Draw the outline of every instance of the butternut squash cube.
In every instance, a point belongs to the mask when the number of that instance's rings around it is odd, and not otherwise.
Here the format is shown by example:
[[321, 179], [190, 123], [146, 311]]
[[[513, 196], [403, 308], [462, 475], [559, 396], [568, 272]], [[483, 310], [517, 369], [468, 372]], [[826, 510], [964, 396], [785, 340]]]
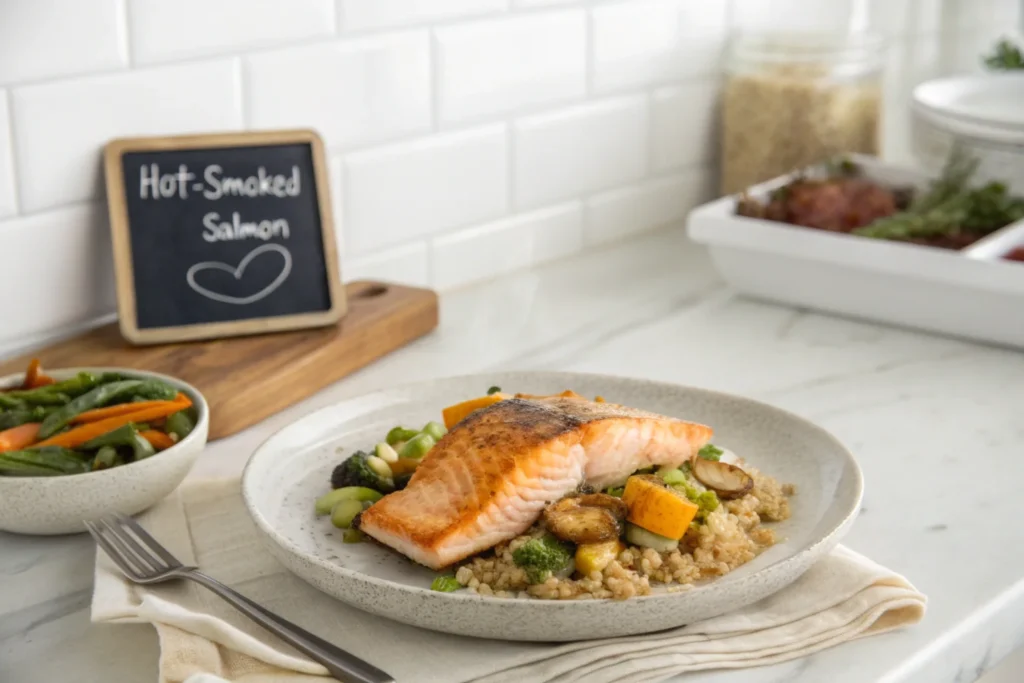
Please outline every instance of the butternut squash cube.
[[448, 407], [442, 410], [445, 427], [450, 430], [456, 424], [473, 412], [491, 405], [505, 399], [510, 397], [506, 395], [499, 392], [493, 394], [477, 397]]
[[629, 508], [628, 521], [651, 532], [675, 540], [681, 539], [700, 508], [680, 493], [665, 485], [659, 477], [651, 475], [633, 475], [627, 480], [622, 498]]

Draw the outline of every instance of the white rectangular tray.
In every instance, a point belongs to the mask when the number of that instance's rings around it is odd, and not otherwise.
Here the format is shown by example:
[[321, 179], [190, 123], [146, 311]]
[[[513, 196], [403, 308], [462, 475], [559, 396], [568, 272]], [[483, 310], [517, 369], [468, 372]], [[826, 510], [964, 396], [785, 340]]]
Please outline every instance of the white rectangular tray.
[[[1004, 345], [1024, 348], [1024, 263], [1000, 260], [1000, 256], [1012, 246], [1024, 245], [1024, 221], [1008, 226], [966, 250], [957, 251], [835, 233], [735, 215], [736, 196], [727, 196], [698, 207], [688, 216], [688, 234], [694, 241], [707, 245], [718, 272], [737, 290], [751, 297]], [[892, 186], [922, 185], [928, 180], [921, 172], [891, 166], [873, 157], [853, 156], [867, 177]], [[750, 188], [749, 194], [759, 198], [796, 177], [795, 173]]]

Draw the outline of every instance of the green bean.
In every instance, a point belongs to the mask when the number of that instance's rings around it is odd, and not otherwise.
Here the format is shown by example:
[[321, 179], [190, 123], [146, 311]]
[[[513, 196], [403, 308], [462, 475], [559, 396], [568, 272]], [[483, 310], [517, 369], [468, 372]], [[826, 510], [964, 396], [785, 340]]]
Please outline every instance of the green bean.
[[361, 502], [352, 498], [339, 501], [334, 507], [331, 512], [331, 521], [334, 526], [338, 528], [349, 528], [356, 515], [363, 511], [363, 506]]
[[70, 395], [60, 392], [33, 390], [25, 391], [17, 390], [8, 392], [5, 394], [8, 398], [16, 400], [26, 405], [39, 406], [58, 406], [63, 405], [71, 400]]
[[172, 400], [177, 396], [178, 390], [174, 387], [160, 380], [152, 379], [142, 380], [142, 382], [135, 391], [131, 392], [133, 395], [133, 399], [150, 400]]
[[169, 434], [173, 434], [179, 442], [189, 435], [194, 428], [194, 424], [185, 411], [179, 411], [168, 417], [165, 423], [165, 431]]
[[101, 385], [74, 399], [46, 417], [40, 427], [39, 438], [44, 439], [48, 438], [64, 427], [75, 417], [83, 412], [104, 406], [114, 400], [132, 394], [143, 384], [143, 380], [125, 380]]
[[151, 456], [156, 453], [154, 447], [144, 438], [140, 435], [136, 425], [130, 423], [95, 438], [83, 444], [80, 448], [84, 450], [98, 449], [107, 446], [124, 446], [131, 447], [133, 452], [133, 459], [137, 461]]
[[118, 453], [116, 449], [112, 446], [103, 446], [97, 452], [92, 464], [92, 470], [106, 469], [123, 463], [123, 459]]
[[[62, 447], [52, 446], [47, 446], [39, 448], [0, 453], [0, 459], [7, 469], [16, 469], [20, 466], [53, 470], [53, 474], [75, 474], [87, 471], [89, 466], [73, 451]], [[40, 474], [27, 476], [48, 476], [45, 472]]]
[[0, 408], [5, 409], [16, 409], [24, 407], [25, 403], [10, 396], [10, 392], [2, 392], [0, 395]]
[[385, 440], [388, 445], [393, 446], [399, 443], [406, 442], [413, 438], [419, 433], [415, 430], [405, 428], [401, 426], [396, 426], [389, 431]]
[[17, 390], [6, 392], [6, 396], [37, 405], [44, 405], [55, 404], [54, 396], [61, 397], [59, 403], [64, 403], [96, 387], [98, 381], [95, 376], [87, 372], [82, 372], [72, 378], [53, 384], [26, 390]]
[[404, 444], [399, 454], [401, 458], [407, 458], [420, 459], [436, 444], [435, 440], [429, 433], [421, 432]]
[[375, 502], [384, 496], [381, 493], [367, 487], [351, 486], [333, 490], [318, 499], [315, 503], [315, 511], [318, 516], [329, 514], [340, 501], [350, 499], [360, 502], [367, 501]]
[[14, 409], [8, 411], [0, 412], [0, 431], [22, 425], [31, 422], [40, 422], [54, 409], [38, 406], [30, 409], [25, 407]]
[[65, 473], [58, 470], [40, 465], [31, 463], [27, 463], [12, 459], [8, 459], [4, 453], [0, 453], [0, 476], [29, 476], [33, 477], [42, 476], [59, 476]]
[[426, 424], [420, 432], [430, 435], [433, 438], [435, 442], [440, 440], [447, 433], [447, 429], [441, 424], [435, 421], [431, 421]]

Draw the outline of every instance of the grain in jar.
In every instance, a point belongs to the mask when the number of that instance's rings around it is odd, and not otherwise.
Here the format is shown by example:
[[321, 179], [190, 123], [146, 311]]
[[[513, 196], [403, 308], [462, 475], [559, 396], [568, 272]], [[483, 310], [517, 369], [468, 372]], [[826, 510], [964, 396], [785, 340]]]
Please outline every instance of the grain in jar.
[[721, 189], [724, 195], [740, 191], [752, 185], [844, 153], [878, 154], [879, 140], [882, 41], [873, 34], [828, 35], [808, 34], [758, 34], [736, 36], [731, 47], [722, 106], [722, 130]]

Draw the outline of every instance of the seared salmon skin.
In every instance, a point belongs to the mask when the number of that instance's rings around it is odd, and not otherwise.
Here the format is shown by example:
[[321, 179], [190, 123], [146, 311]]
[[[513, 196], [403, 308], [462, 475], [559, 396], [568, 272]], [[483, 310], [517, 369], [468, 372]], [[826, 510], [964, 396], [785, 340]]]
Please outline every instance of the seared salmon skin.
[[712, 430], [706, 426], [618, 405], [566, 397], [503, 400], [471, 414], [456, 425], [427, 454], [404, 489], [384, 497], [361, 514], [359, 528], [369, 536], [432, 569], [440, 569], [523, 533], [536, 521], [545, 507], [586, 483], [598, 489], [622, 484], [636, 470], [652, 466], [677, 466], [691, 458], [711, 438]]

